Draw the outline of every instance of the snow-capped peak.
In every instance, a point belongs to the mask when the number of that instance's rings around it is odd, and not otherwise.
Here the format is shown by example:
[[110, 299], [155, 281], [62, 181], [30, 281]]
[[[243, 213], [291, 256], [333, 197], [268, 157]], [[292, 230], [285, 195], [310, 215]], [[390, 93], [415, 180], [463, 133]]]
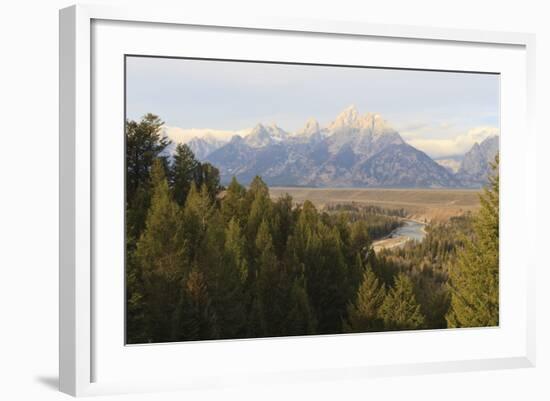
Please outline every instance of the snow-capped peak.
[[249, 134], [250, 135], [254, 135], [265, 131], [265, 128], [263, 124], [261, 123], [257, 123], [252, 129]]
[[249, 134], [245, 136], [245, 140], [247, 144], [252, 147], [262, 147], [270, 144], [276, 142], [280, 142], [287, 138], [288, 133], [279, 127], [275, 124], [271, 124], [266, 126], [260, 123], [251, 130]]
[[271, 123], [271, 124], [266, 127], [266, 128], [269, 132], [271, 137], [276, 140], [283, 140], [287, 138], [288, 134], [287, 132], [280, 127], [275, 123]]
[[368, 113], [360, 120], [361, 124], [361, 128], [370, 129], [373, 135], [381, 135], [387, 133], [392, 133], [396, 131], [388, 124], [386, 120], [384, 120], [380, 114], [376, 113]]
[[188, 143], [194, 140], [202, 140], [211, 143], [227, 143], [233, 136], [237, 135], [242, 137], [246, 136], [250, 133], [251, 129], [233, 130], [235, 131], [227, 130], [207, 129], [209, 128], [202, 129], [194, 128], [184, 129], [177, 127], [164, 125], [162, 128], [161, 135], [169, 139], [175, 144], [184, 143]]
[[343, 130], [348, 131], [349, 128], [366, 132], [374, 136], [379, 136], [388, 133], [395, 133], [396, 131], [388, 125], [388, 124], [379, 113], [367, 113], [363, 115], [359, 115], [357, 109], [353, 104], [339, 114], [333, 122], [328, 127], [329, 131], [334, 132], [342, 131]]
[[311, 118], [306, 121], [306, 122], [303, 128], [302, 128], [295, 133], [296, 136], [304, 136], [308, 137], [317, 133], [320, 131], [320, 127], [318, 122], [315, 118]]
[[357, 120], [359, 116], [359, 114], [355, 105], [350, 105], [338, 115], [334, 121], [329, 125], [329, 130], [333, 130], [349, 126], [353, 126]]

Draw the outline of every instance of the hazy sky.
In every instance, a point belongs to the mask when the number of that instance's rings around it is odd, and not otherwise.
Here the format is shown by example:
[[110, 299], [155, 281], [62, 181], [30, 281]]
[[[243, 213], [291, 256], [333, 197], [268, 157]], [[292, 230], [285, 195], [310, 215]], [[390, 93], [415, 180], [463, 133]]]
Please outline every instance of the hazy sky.
[[488, 135], [498, 133], [499, 121], [499, 79], [497, 75], [340, 67], [310, 66], [137, 57], [127, 57], [127, 118], [137, 119], [148, 112], [156, 113], [170, 126], [186, 129], [201, 128], [224, 130], [239, 130], [251, 127], [258, 123], [275, 123], [287, 131], [293, 131], [302, 127], [307, 119], [313, 117], [323, 126], [333, 120], [337, 114], [353, 103], [361, 113], [378, 112], [409, 142], [435, 157], [460, 153]]

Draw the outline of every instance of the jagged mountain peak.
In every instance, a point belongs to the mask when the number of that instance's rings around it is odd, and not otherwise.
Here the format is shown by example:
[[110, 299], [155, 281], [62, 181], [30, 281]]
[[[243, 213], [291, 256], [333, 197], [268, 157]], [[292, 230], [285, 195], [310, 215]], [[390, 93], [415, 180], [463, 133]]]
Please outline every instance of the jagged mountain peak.
[[486, 138], [481, 142], [479, 146], [481, 147], [484, 152], [492, 153], [496, 149], [498, 149], [499, 143], [499, 136], [497, 135], [493, 135]]
[[383, 134], [396, 132], [389, 124], [380, 114], [376, 113], [368, 113], [360, 120], [362, 128], [366, 129], [370, 129], [373, 135], [383, 135]]
[[305, 124], [300, 130], [296, 131], [295, 135], [300, 136], [310, 136], [319, 132], [320, 130], [320, 126], [317, 120], [313, 118], [309, 118], [306, 122]]
[[342, 111], [337, 118], [340, 117], [346, 118], [347, 117], [352, 119], [356, 119], [359, 115], [358, 109], [355, 104], [351, 104]]
[[341, 112], [334, 121], [329, 124], [328, 130], [332, 132], [348, 131], [352, 129], [377, 136], [396, 132], [379, 113], [370, 112], [360, 115], [355, 105], [351, 105]]
[[469, 152], [458, 160], [436, 162], [423, 152], [405, 143], [398, 132], [378, 113], [370, 112], [360, 114], [356, 106], [352, 105], [341, 112], [332, 123], [323, 127], [315, 118], [309, 118], [301, 129], [289, 133], [274, 123], [258, 123], [254, 127], [237, 131], [225, 131], [201, 130], [201, 138], [190, 141], [189, 145], [200, 160], [207, 160], [220, 169], [222, 180], [225, 184], [234, 176], [245, 184], [255, 176], [260, 174], [269, 185], [293, 186], [380, 187], [475, 187], [483, 185], [490, 170], [490, 164], [499, 148], [499, 136], [488, 137], [472, 146]]
[[328, 127], [331, 130], [335, 130], [343, 127], [347, 127], [352, 126], [356, 123], [359, 118], [359, 113], [355, 105], [352, 104], [342, 111]]
[[228, 182], [233, 175], [246, 184], [256, 175], [261, 175], [269, 185], [332, 186], [381, 186], [418, 186], [435, 187], [456, 186], [457, 182], [451, 173], [436, 163], [424, 153], [406, 144], [397, 131], [393, 130], [380, 114], [376, 113], [359, 114], [356, 107], [352, 105], [339, 114], [332, 124], [323, 129], [315, 119], [310, 118], [301, 129], [287, 136], [287, 133], [275, 125], [268, 126], [259, 124], [239, 142], [233, 140], [227, 145], [210, 154], [207, 160], [220, 168], [223, 182]]
[[465, 186], [480, 186], [487, 182], [489, 174], [492, 172], [491, 164], [499, 150], [499, 136], [495, 135], [486, 138], [479, 143], [477, 141], [464, 156], [459, 167], [457, 175]]
[[265, 128], [263, 124], [263, 123], [260, 122], [258, 123], [253, 127], [252, 131], [263, 130]]
[[392, 128], [378, 113], [367, 113], [360, 116], [355, 106], [350, 106], [339, 115], [327, 128], [328, 132], [329, 150], [334, 154], [339, 152], [344, 148], [348, 147], [352, 149], [354, 153], [366, 157], [371, 156], [386, 146], [393, 144], [400, 144], [404, 142], [399, 133]]
[[201, 138], [199, 137], [195, 137], [186, 143], [193, 152], [197, 158], [201, 160], [207, 157], [211, 153], [222, 146], [228, 142], [228, 141], [217, 138], [213, 136], [206, 136]]
[[257, 148], [266, 146], [271, 144], [275, 142], [280, 142], [284, 140], [288, 137], [288, 133], [274, 123], [267, 125], [261, 124], [263, 123], [258, 123], [244, 138], [247, 145]]

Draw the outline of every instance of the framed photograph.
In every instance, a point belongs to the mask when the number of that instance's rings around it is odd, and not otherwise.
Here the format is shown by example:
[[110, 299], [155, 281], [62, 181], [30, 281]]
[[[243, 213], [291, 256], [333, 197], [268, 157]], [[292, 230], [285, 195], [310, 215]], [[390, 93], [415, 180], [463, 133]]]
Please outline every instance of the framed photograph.
[[223, 21], [151, 10], [74, 6], [60, 11], [60, 390], [73, 395], [204, 388], [262, 383], [272, 383], [533, 366], [535, 361], [533, 258], [528, 233], [534, 231], [535, 153], [532, 127], [534, 39], [533, 35], [338, 22], [265, 19]]

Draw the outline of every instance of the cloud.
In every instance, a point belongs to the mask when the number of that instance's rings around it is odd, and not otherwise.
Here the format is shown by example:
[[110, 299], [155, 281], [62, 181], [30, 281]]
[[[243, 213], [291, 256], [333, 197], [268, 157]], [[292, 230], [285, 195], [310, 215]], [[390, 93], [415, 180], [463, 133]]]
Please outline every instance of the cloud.
[[462, 135], [467, 128], [458, 126], [457, 124], [447, 121], [434, 121], [430, 123], [424, 121], [422, 122], [406, 121], [398, 121], [395, 127], [405, 141], [409, 142], [410, 141], [434, 139], [452, 139], [460, 135]]
[[488, 137], [496, 135], [499, 135], [500, 130], [498, 128], [491, 126], [479, 126], [471, 129], [464, 133], [451, 138], [429, 139], [425, 138], [415, 137], [409, 133], [409, 134], [406, 138], [407, 143], [423, 151], [432, 157], [442, 157], [463, 154], [467, 152], [476, 142], [479, 143]]
[[229, 130], [203, 129], [193, 128], [187, 129], [183, 129], [179, 127], [165, 125], [162, 132], [164, 136], [168, 137], [172, 141], [177, 144], [180, 143], [186, 143], [195, 138], [209, 138], [228, 141], [235, 135], [239, 135], [243, 136], [247, 130], [237, 130], [233, 131]]
[[[401, 135], [407, 143], [426, 153], [431, 157], [436, 158], [465, 154], [476, 142], [479, 143], [490, 136], [499, 135], [499, 128], [492, 126], [479, 126], [469, 129], [464, 133], [460, 133], [459, 129], [453, 124], [449, 123], [440, 123], [433, 125], [421, 123], [411, 123], [406, 126], [401, 126], [399, 130]], [[230, 140], [235, 134], [244, 137], [250, 133], [250, 128], [239, 130], [223, 130], [195, 128], [184, 129], [179, 127], [165, 125], [163, 128], [163, 134], [176, 144], [181, 143], [188, 143], [191, 139], [196, 138], [215, 139], [226, 142]]]

